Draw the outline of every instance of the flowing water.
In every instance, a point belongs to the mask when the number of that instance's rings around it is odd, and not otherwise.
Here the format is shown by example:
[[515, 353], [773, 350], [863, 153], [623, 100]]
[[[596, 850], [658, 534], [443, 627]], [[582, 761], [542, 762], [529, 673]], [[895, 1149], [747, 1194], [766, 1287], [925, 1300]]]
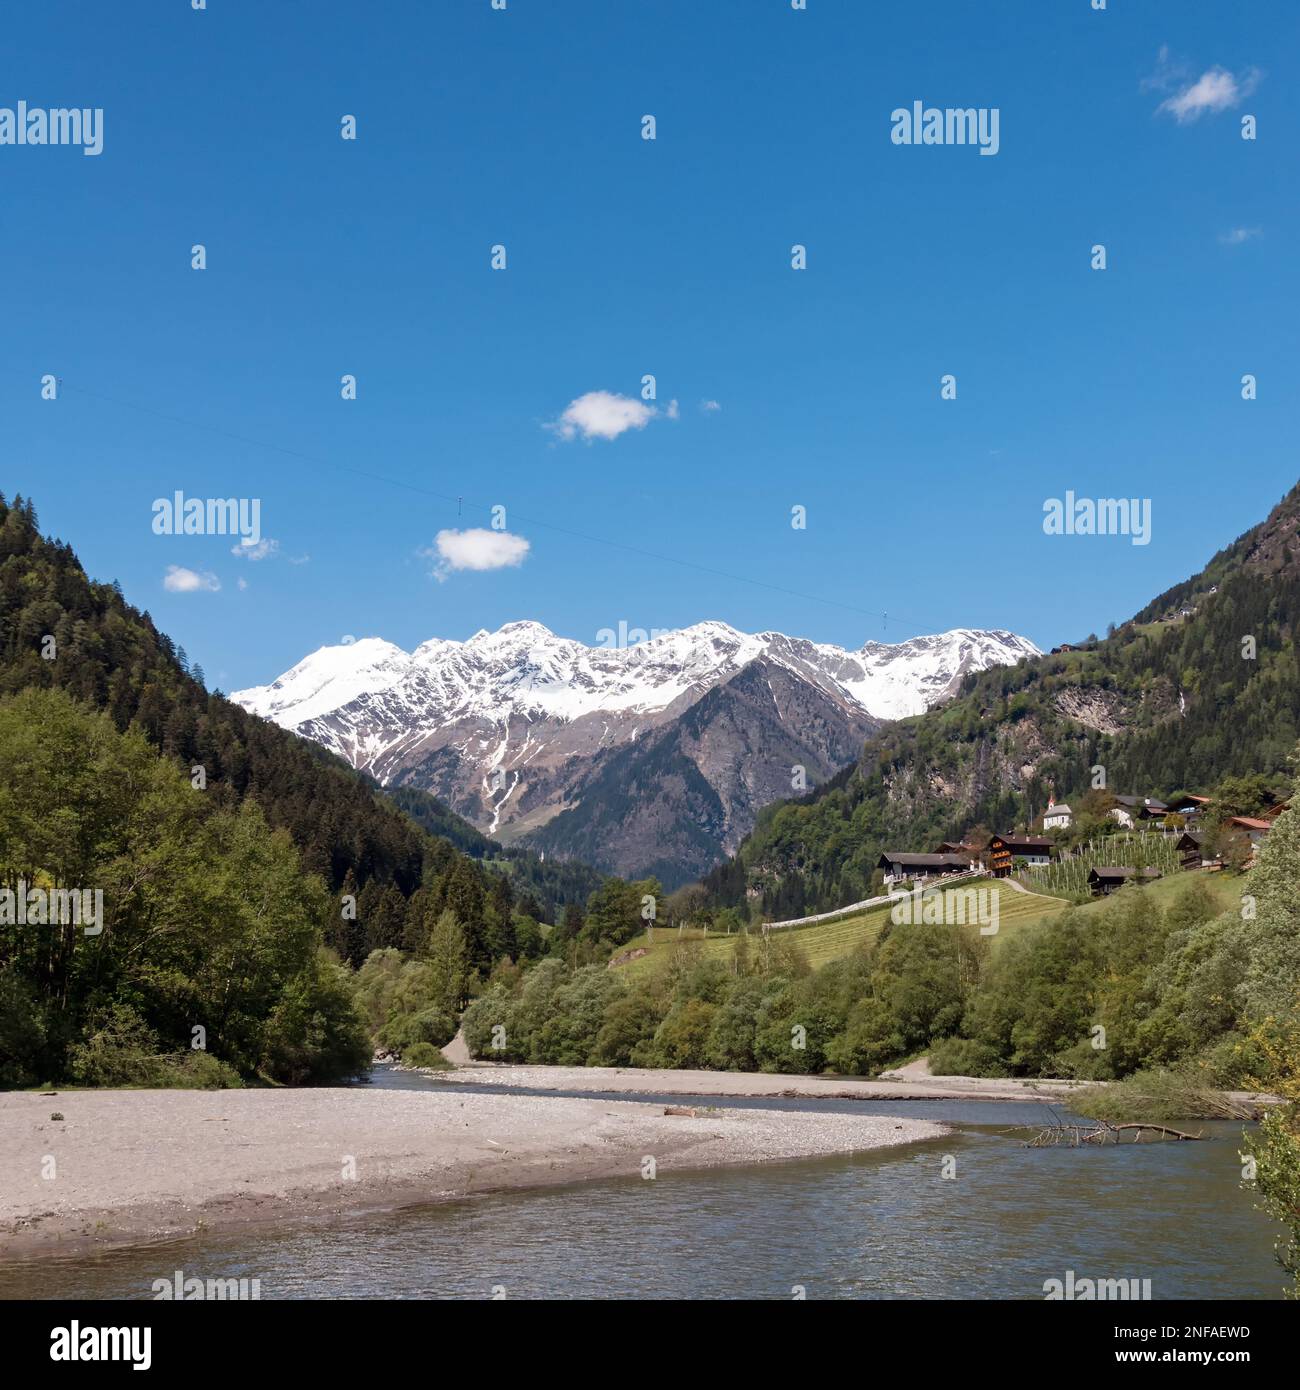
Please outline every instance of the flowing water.
[[[1150, 1278], [1153, 1298], [1280, 1298], [1284, 1279], [1272, 1256], [1275, 1229], [1240, 1188], [1239, 1124], [1199, 1124], [1212, 1141], [1030, 1150], [1008, 1126], [1044, 1124], [1048, 1116], [1039, 1103], [713, 1099], [708, 1105], [889, 1114], [944, 1121], [961, 1127], [944, 1138], [877, 1154], [625, 1179], [498, 1195], [281, 1231], [206, 1235], [145, 1248], [0, 1264], [0, 1297], [149, 1298], [154, 1280], [173, 1276], [259, 1279], [261, 1298], [792, 1298], [802, 1288], [807, 1298], [1042, 1298], [1049, 1278]], [[407, 1087], [456, 1084], [377, 1068], [374, 1085]], [[680, 1097], [607, 1097], [680, 1102]]]

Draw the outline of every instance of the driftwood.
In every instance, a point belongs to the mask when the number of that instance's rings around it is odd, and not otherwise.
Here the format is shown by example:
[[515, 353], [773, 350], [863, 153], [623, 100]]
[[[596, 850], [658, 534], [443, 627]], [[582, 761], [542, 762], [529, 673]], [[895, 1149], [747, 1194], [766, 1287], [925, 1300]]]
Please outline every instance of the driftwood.
[[685, 1107], [672, 1106], [664, 1108], [664, 1116], [673, 1116], [695, 1118], [699, 1117], [696, 1109], [692, 1107]]
[[1191, 1134], [1162, 1125], [1151, 1123], [1127, 1123], [1112, 1125], [1105, 1121], [1099, 1121], [1094, 1124], [1056, 1124], [1043, 1128], [1031, 1139], [1025, 1142], [1025, 1147], [1036, 1148], [1066, 1144], [1072, 1148], [1085, 1144], [1118, 1144], [1122, 1142], [1121, 1133], [1126, 1131], [1134, 1133], [1131, 1142], [1141, 1142], [1144, 1132], [1156, 1133], [1161, 1140], [1188, 1141], [1202, 1139], [1201, 1133]]

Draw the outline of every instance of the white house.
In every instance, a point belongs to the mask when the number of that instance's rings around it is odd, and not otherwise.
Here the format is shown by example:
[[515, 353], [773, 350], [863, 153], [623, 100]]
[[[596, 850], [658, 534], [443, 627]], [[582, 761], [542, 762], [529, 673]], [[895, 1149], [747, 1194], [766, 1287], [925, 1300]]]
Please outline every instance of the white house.
[[1072, 811], [1068, 804], [1057, 804], [1050, 800], [1043, 818], [1043, 829], [1068, 829], [1072, 820]]
[[1117, 805], [1110, 810], [1109, 815], [1126, 829], [1133, 830], [1136, 820], [1161, 820], [1169, 811], [1167, 804], [1153, 798], [1145, 798], [1134, 796], [1115, 796]]

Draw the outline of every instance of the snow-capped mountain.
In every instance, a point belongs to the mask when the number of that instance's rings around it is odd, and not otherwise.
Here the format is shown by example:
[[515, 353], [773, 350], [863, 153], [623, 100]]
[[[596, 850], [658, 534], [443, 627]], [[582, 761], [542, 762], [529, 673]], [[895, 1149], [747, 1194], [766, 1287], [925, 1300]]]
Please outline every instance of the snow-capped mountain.
[[[559, 817], [544, 839], [548, 850], [576, 854], [556, 833], [565, 825], [585, 824], [583, 858], [625, 873], [657, 865], [661, 877], [683, 879], [740, 841], [762, 804], [814, 784], [854, 757], [861, 742], [881, 721], [920, 713], [951, 693], [967, 671], [1013, 663], [1039, 649], [1011, 632], [961, 629], [893, 644], [870, 642], [855, 652], [778, 633], [744, 634], [721, 622], [705, 622], [620, 646], [612, 631], [596, 647], [556, 635], [540, 624], [524, 620], [464, 640], [430, 639], [410, 653], [377, 637], [317, 650], [271, 684], [234, 693], [243, 707], [313, 739], [385, 783], [411, 784], [429, 790], [483, 829], [504, 839], [537, 838], [541, 827]], [[669, 729], [675, 757], [689, 762], [703, 800], [687, 817], [699, 825], [698, 845], [680, 846], [666, 806], [656, 813], [654, 833], [618, 833], [644, 817], [645, 804], [624, 806], [609, 824], [608, 770], [632, 744], [664, 751]], [[591, 841], [599, 821], [604, 841], [629, 840], [625, 853]], [[658, 784], [639, 791], [641, 803], [662, 801]], [[583, 804], [603, 784], [601, 808]]]

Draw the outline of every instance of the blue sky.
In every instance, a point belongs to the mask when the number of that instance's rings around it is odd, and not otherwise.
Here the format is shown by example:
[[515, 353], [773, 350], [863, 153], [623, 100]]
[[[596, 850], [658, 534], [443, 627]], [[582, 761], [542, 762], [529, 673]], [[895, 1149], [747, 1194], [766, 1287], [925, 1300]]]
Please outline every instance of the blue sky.
[[[815, 0], [798, 13], [784, 0], [522, 0], [384, 4], [122, 3], [67, 2], [14, 8], [0, 33], [0, 105], [103, 107], [104, 152], [0, 145], [5, 338], [0, 363], [4, 492], [34, 495], [44, 527], [73, 544], [94, 577], [118, 580], [225, 690], [262, 682], [344, 634], [383, 636], [404, 646], [527, 617], [591, 643], [603, 627], [670, 628], [709, 618], [851, 645], [959, 626], [1011, 627], [1048, 646], [1123, 619], [1259, 519], [1295, 481], [1296, 117], [1296, 4], [1034, 0], [906, 6]], [[256, 498], [276, 552], [251, 562], [220, 537], [154, 535], [151, 504], [175, 493]], [[914, 103], [999, 109], [1000, 151], [891, 143], [891, 111]], [[1065, 494], [1151, 498], [1152, 539], [1043, 535], [1043, 502]], [[489, 527], [494, 504], [529, 548], [520, 565], [433, 575], [437, 533]], [[646, 372], [657, 377], [656, 416], [607, 440], [554, 428], [572, 402], [601, 391], [638, 400]], [[170, 566], [207, 586], [169, 592]], [[64, 381], [58, 401], [39, 398], [45, 372]], [[1259, 399], [1241, 400], [1242, 374], [1257, 375]], [[808, 247], [808, 270], [790, 269], [792, 244]], [[1108, 269], [1089, 269], [1093, 244], [1106, 244]], [[342, 374], [356, 374], [357, 400], [340, 399]], [[192, 244], [207, 247], [208, 269], [190, 269]], [[956, 375], [957, 400], [940, 400], [943, 374]], [[1258, 118], [1258, 140], [1239, 137], [1245, 113]]]

